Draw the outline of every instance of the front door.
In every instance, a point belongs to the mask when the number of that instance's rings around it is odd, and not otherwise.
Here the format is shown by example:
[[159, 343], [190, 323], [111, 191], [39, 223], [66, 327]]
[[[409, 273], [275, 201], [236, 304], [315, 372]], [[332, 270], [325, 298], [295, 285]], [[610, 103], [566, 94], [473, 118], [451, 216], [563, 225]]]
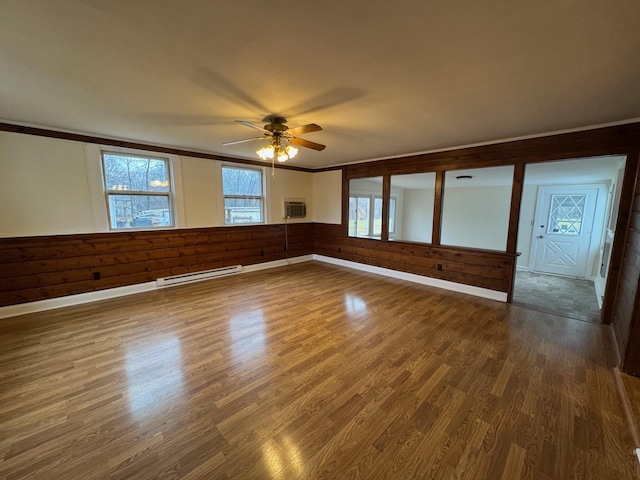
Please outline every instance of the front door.
[[587, 186], [552, 186], [554, 187], [539, 187], [533, 240], [535, 250], [533, 272], [547, 273], [585, 278], [598, 192], [598, 188]]

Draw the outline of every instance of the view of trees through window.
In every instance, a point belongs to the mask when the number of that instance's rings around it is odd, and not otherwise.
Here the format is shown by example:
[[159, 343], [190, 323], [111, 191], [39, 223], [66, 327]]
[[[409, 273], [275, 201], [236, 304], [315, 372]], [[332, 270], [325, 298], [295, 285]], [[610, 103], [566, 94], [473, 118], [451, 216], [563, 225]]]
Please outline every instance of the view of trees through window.
[[[374, 238], [380, 238], [382, 231], [382, 177], [376, 177], [374, 178], [352, 179], [349, 183], [348, 235], [352, 236]], [[395, 217], [394, 213], [389, 217]]]
[[152, 227], [167, 227], [174, 225], [171, 204], [171, 186], [168, 163], [167, 159], [133, 156], [125, 154], [102, 152], [104, 178], [108, 201], [109, 222], [112, 229], [118, 229]]
[[370, 236], [371, 203], [371, 196], [349, 196], [349, 235], [363, 237]]
[[225, 166], [222, 169], [225, 224], [252, 223], [264, 223], [263, 206], [263, 190], [262, 171], [257, 169]]

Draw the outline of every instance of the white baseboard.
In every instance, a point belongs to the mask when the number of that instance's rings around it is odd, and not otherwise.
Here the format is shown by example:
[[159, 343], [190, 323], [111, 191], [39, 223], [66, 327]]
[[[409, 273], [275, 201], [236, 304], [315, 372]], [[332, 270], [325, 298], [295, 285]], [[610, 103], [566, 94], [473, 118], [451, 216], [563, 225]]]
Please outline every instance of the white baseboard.
[[279, 260], [250, 265], [242, 266], [242, 273], [246, 273], [256, 271], [288, 265], [288, 264], [292, 264], [304, 262], [313, 260], [313, 255], [308, 255], [300, 256], [287, 259]]
[[600, 310], [601, 309], [602, 309], [603, 300], [605, 287], [605, 280], [601, 278], [603, 277], [597, 276], [593, 278], [593, 280], [594, 284], [598, 302]]
[[528, 272], [531, 270], [526, 266], [516, 266], [516, 270], [519, 271], [524, 272]]
[[0, 319], [21, 315], [87, 303], [154, 290], [156, 289], [156, 281], [139, 284], [96, 291], [43, 300], [20, 304], [0, 307]]
[[[113, 288], [97, 291], [43, 300], [20, 304], [0, 307], [0, 319], [75, 305], [140, 293], [158, 289], [156, 281], [133, 285]], [[243, 266], [241, 274], [265, 269], [278, 267], [312, 260], [313, 255], [306, 255], [288, 259], [268, 262], [252, 265]], [[170, 288], [173, 286], [163, 286], [162, 288]]]
[[[243, 266], [241, 274], [298, 263], [314, 260], [412, 282], [504, 302], [508, 301], [506, 293], [486, 289], [399, 271], [314, 254], [295, 257], [288, 259]], [[155, 281], [62, 297], [0, 307], [0, 319], [97, 301], [150, 291], [158, 288]], [[166, 286], [160, 288], [172, 288]]]
[[377, 274], [421, 284], [458, 292], [503, 302], [507, 302], [507, 293], [473, 286], [466, 285], [444, 280], [378, 267], [316, 254], [312, 257], [319, 261]]

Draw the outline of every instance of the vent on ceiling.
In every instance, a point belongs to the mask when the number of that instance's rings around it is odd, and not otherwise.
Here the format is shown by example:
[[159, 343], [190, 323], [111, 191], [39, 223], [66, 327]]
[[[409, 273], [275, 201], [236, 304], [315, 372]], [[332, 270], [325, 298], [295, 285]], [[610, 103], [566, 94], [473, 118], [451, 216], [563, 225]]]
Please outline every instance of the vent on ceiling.
[[202, 271], [156, 279], [157, 286], [161, 287], [194, 282], [204, 280], [241, 273], [242, 265], [236, 265], [234, 266], [224, 267], [210, 270]]
[[306, 217], [306, 204], [304, 200], [297, 200], [285, 199], [284, 204], [284, 218], [302, 218]]

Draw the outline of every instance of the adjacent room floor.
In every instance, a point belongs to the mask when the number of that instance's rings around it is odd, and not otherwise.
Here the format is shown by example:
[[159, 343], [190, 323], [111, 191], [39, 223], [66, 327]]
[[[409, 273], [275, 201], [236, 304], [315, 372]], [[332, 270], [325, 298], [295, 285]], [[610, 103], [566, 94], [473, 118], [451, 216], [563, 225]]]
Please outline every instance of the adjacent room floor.
[[637, 462], [612, 373], [608, 332], [604, 327], [489, 300], [313, 262], [228, 277], [104, 301], [0, 320], [0, 479], [318, 479], [322, 478], [511, 480], [524, 479], [633, 479]]
[[521, 306], [580, 320], [596, 323], [600, 323], [600, 313], [595, 287], [593, 281], [565, 277], [518, 271], [516, 275], [513, 303]]

